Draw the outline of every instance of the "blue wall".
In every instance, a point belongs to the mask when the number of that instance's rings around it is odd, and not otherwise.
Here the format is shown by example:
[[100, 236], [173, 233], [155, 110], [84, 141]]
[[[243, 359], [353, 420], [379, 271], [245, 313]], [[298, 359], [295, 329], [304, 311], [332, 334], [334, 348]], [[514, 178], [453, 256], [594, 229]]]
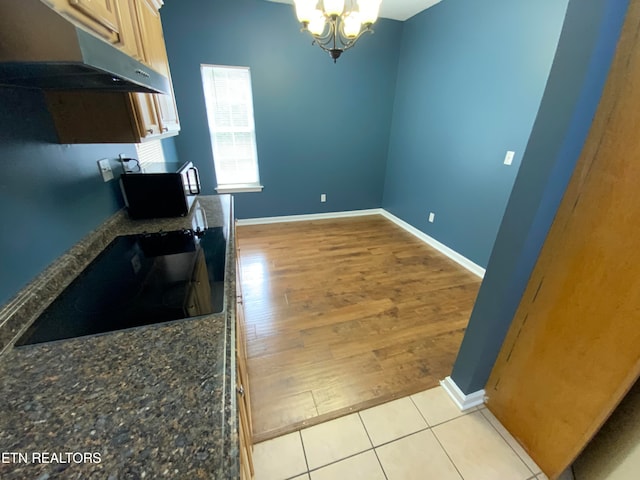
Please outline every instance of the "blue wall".
[[[103, 158], [116, 158], [120, 152], [135, 157], [135, 149], [130, 145], [57, 145], [54, 129], [41, 93], [34, 90], [0, 87], [0, 223], [2, 230], [0, 237], [0, 306], [8, 300], [53, 261], [122, 206], [121, 196], [115, 181], [104, 183], [100, 177], [96, 161]], [[116, 163], [112, 162], [114, 173], [118, 173]]]
[[[480, 265], [486, 266], [542, 96], [556, 48], [568, 0], [541, 0], [533, 2], [506, 0], [446, 0], [405, 22], [401, 48], [383, 202], [384, 208]], [[503, 166], [506, 150], [516, 151], [513, 167]], [[428, 211], [436, 212], [434, 224], [427, 222]]]
[[548, 83], [496, 241], [452, 375], [453, 379], [463, 392], [470, 393], [484, 388], [517, 308], [585, 141], [603, 89], [628, 4], [628, 0], [571, 0]]
[[[346, 52], [335, 65], [326, 53], [311, 44], [310, 38], [301, 32], [291, 6], [258, 0], [182, 0], [166, 3], [161, 12], [182, 130], [174, 142], [181, 161], [190, 160], [199, 167], [204, 193], [214, 193], [216, 184], [200, 74], [200, 64], [240, 65], [251, 67], [259, 164], [263, 192], [236, 194], [236, 216], [243, 218], [377, 208], [381, 206], [386, 158], [402, 23], [389, 20], [380, 20], [373, 35], [363, 36], [356, 47]], [[327, 193], [327, 203], [320, 203], [320, 193]]]

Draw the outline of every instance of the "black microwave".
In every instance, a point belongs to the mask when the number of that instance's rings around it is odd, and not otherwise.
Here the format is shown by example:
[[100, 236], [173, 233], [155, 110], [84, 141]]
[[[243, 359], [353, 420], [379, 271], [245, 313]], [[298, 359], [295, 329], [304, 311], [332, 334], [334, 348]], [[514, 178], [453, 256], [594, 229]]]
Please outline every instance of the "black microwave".
[[120, 184], [124, 199], [130, 218], [135, 219], [141, 219], [185, 216], [189, 211], [195, 200], [195, 196], [200, 193], [200, 184], [198, 170], [191, 162], [183, 163], [146, 163], [136, 172], [128, 172], [121, 175]]

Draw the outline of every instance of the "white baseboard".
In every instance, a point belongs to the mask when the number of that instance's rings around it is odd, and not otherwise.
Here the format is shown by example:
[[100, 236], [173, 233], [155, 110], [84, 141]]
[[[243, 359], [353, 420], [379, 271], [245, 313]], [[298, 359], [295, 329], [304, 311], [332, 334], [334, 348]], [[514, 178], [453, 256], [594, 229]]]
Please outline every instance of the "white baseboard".
[[363, 210], [345, 211], [312, 214], [267, 217], [244, 219], [237, 219], [237, 225], [253, 225], [268, 224], [288, 222], [307, 221], [329, 219], [352, 217], [382, 214], [383, 210], [381, 209], [367, 209]]
[[477, 276], [483, 278], [486, 270], [462, 255], [443, 244], [382, 208], [376, 209], [371, 209], [298, 215], [267, 217], [244, 219], [237, 219], [237, 226], [268, 224], [287, 222], [307, 221], [329, 219], [374, 215], [378, 214], [383, 216], [424, 242], [445, 255]]
[[485, 272], [484, 268], [476, 264], [467, 258], [421, 231], [385, 210], [383, 208], [381, 214], [421, 240], [445, 255], [471, 272], [481, 278], [484, 278]]
[[485, 396], [485, 390], [480, 390], [467, 395], [462, 392], [450, 376], [447, 376], [444, 380], [440, 381], [440, 384], [458, 407], [462, 411], [484, 404]]

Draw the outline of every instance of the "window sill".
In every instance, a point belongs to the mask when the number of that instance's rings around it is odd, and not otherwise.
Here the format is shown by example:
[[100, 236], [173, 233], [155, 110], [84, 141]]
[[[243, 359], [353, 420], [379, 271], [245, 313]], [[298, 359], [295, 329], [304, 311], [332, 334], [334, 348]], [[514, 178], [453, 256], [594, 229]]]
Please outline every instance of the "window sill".
[[216, 188], [216, 192], [219, 194], [240, 193], [249, 192], [261, 192], [265, 188], [261, 185], [230, 185], [226, 186], [220, 186]]

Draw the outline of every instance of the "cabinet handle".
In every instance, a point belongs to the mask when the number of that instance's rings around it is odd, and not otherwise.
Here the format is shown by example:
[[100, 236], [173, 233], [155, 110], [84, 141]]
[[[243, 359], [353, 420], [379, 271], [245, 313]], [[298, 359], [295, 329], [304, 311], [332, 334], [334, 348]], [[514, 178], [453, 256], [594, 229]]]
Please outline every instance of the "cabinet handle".
[[140, 69], [136, 69], [135, 72], [136, 73], [146, 78], [150, 78], [150, 75], [146, 72]]
[[153, 129], [148, 129], [145, 131], [149, 134], [153, 134]]
[[164, 132], [167, 132], [168, 130], [168, 126], [167, 128], [166, 126], [162, 128], [163, 133]]
[[237, 392], [239, 395], [244, 397], [244, 389], [242, 385], [241, 384], [238, 388], [237, 386]]

